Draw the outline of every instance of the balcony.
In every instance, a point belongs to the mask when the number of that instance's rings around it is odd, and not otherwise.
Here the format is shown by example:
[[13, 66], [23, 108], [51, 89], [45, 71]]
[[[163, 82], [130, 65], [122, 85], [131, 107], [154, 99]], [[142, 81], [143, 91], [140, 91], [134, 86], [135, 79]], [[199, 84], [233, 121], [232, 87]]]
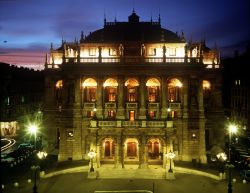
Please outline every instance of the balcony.
[[165, 122], [163, 121], [147, 121], [147, 127], [165, 127]]
[[129, 109], [137, 109], [138, 107], [138, 103], [132, 102], [127, 102], [126, 104], [126, 108]]
[[105, 105], [105, 109], [110, 109], [113, 108], [111, 109], [116, 108], [116, 102], [106, 102]]
[[148, 109], [155, 109], [159, 108], [159, 103], [149, 102], [148, 105]]
[[95, 102], [84, 102], [84, 108], [89, 109], [94, 109], [95, 107]]
[[173, 121], [148, 121], [144, 120], [138, 121], [130, 121], [112, 120], [103, 120], [99, 121], [95, 120], [91, 120], [90, 122], [90, 126], [91, 128], [102, 127], [118, 127], [137, 128], [141, 127], [144, 128], [162, 128], [166, 127], [169, 128], [173, 128], [174, 126]]
[[140, 121], [123, 121], [122, 124], [123, 127], [139, 127], [140, 125]]
[[181, 107], [181, 103], [179, 102], [173, 102], [169, 103], [169, 108], [172, 109], [180, 109]]

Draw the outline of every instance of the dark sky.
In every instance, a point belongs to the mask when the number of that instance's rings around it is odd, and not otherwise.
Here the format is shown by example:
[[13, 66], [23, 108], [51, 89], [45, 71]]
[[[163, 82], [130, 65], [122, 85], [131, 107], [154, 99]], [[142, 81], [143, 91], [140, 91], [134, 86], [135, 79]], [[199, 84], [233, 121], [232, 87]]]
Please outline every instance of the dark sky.
[[194, 41], [205, 39], [208, 46], [212, 48], [216, 42], [223, 56], [233, 55], [234, 49], [239, 49], [246, 46], [246, 42], [249, 38], [249, 0], [0, 0], [0, 61], [15, 64], [20, 64], [27, 65], [35, 63], [37, 67], [42, 66], [45, 60], [45, 53], [49, 51], [51, 41], [56, 46], [60, 46], [62, 38], [67, 41], [74, 41], [76, 37], [78, 40], [82, 30], [86, 36], [90, 31], [94, 31], [103, 27], [104, 12], [108, 21], [114, 21], [115, 17], [119, 21], [127, 21], [127, 17], [132, 13], [133, 7], [140, 18], [141, 21], [150, 21], [151, 15], [154, 21], [157, 21], [160, 12], [162, 27], [166, 28], [172, 31], [184, 32], [187, 42], [191, 39]]

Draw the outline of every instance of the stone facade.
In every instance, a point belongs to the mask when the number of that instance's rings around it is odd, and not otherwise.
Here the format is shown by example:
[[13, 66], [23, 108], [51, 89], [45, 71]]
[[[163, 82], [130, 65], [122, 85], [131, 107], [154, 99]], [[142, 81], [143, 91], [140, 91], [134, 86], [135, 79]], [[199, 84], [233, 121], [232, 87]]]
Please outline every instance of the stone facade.
[[[123, 167], [129, 164], [138, 164], [139, 168], [147, 167], [148, 164], [161, 164], [165, 167], [167, 160], [166, 154], [171, 151], [176, 153], [176, 159], [187, 161], [207, 162], [206, 152], [214, 145], [223, 145], [223, 138], [221, 88], [221, 72], [217, 50], [212, 51], [205, 46], [204, 42], [193, 44], [187, 44], [183, 34], [179, 36], [172, 32], [161, 28], [160, 22], [140, 22], [138, 16], [133, 12], [128, 22], [104, 22], [104, 28], [92, 33], [86, 37], [82, 34], [80, 42], [68, 43], [63, 41], [61, 47], [57, 49], [51, 48], [50, 61], [45, 63], [45, 87], [46, 85], [44, 116], [44, 124], [47, 129], [48, 149], [59, 148], [58, 161], [71, 159], [75, 160], [86, 159], [88, 151], [93, 150], [97, 153], [95, 159], [97, 166], [108, 163], [118, 167]], [[144, 32], [145, 27], [148, 33]], [[121, 38], [118, 42], [117, 37]], [[115, 32], [116, 36], [112, 36]]]

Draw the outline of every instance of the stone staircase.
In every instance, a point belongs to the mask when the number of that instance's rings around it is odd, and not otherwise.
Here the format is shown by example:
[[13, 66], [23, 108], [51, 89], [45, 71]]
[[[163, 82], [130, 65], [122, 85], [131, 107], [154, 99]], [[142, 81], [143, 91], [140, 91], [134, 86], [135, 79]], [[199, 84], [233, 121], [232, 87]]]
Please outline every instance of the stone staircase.
[[123, 178], [130, 179], [163, 179], [165, 176], [165, 170], [162, 169], [164, 168], [158, 167], [153, 167], [145, 169], [139, 169], [138, 166], [130, 165], [126, 166], [124, 167], [126, 168], [116, 168], [110, 167], [104, 166], [106, 167], [101, 167], [97, 169], [98, 173], [98, 178], [113, 179], [125, 179]]

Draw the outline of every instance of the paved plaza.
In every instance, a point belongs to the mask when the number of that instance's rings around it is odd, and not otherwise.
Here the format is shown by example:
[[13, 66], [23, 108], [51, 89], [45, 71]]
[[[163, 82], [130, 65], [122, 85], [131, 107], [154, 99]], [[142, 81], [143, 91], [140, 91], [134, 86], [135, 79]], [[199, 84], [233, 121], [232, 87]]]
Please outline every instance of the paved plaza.
[[[164, 177], [164, 170], [160, 168], [141, 169], [137, 169], [132, 166], [125, 169], [117, 169], [115, 170], [108, 167], [103, 167], [98, 169], [99, 174], [97, 179], [88, 179], [88, 165], [83, 167], [76, 167], [49, 173], [38, 180], [38, 193], [94, 193], [94, 191], [109, 190], [148, 190], [157, 193], [164, 193], [168, 192], [175, 193], [184, 193], [188, 192], [197, 193], [220, 193], [227, 192], [227, 182], [214, 179], [213, 174], [209, 177], [201, 174], [195, 175], [189, 172], [185, 173], [178, 168], [176, 168], [177, 172], [175, 173], [176, 179], [171, 181], [163, 179]], [[12, 184], [7, 184], [2, 191], [4, 193], [32, 193], [33, 181], [29, 184], [26, 179], [19, 182], [19, 187], [16, 187]], [[233, 182], [233, 193], [247, 193], [250, 189], [250, 183], [244, 184], [239, 179], [235, 182]], [[145, 179], [151, 177], [151, 179]]]

